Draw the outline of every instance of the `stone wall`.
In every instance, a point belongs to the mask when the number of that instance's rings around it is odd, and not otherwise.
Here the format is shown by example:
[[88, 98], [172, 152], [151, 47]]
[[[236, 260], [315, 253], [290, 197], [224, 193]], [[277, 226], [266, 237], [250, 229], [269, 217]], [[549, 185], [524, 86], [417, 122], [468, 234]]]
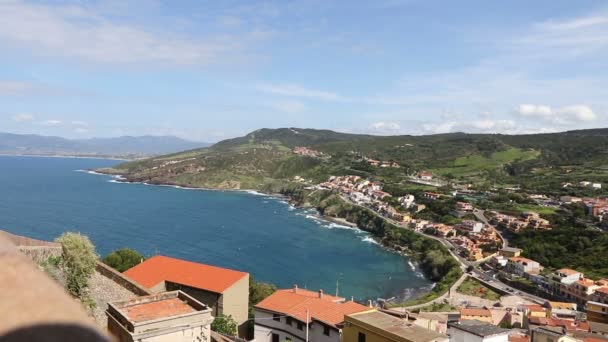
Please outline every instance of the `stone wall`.
[[96, 270], [98, 273], [111, 280], [122, 287], [136, 295], [140, 296], [144, 296], [153, 294], [153, 293], [133, 280], [119, 272], [99, 261], [97, 263]]

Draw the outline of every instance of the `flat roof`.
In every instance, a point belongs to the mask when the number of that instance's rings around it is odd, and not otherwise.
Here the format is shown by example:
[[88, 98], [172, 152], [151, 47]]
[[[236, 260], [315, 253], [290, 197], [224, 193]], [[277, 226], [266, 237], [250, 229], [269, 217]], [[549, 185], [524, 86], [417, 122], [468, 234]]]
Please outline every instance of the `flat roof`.
[[475, 320], [464, 320], [457, 323], [450, 323], [449, 327], [465, 331], [477, 336], [484, 337], [495, 335], [508, 334], [511, 330], [501, 328], [492, 324]]
[[174, 298], [162, 299], [157, 301], [145, 302], [121, 308], [120, 310], [131, 322], [142, 322], [154, 320], [167, 317], [171, 317], [197, 311], [197, 310], [184, 301], [176, 297]]
[[376, 311], [368, 311], [365, 312], [348, 315], [345, 320], [354, 323], [359, 322], [381, 330], [389, 334], [414, 342], [421, 342], [434, 341], [439, 338], [447, 338], [447, 336], [409, 323], [403, 320], [388, 314]]

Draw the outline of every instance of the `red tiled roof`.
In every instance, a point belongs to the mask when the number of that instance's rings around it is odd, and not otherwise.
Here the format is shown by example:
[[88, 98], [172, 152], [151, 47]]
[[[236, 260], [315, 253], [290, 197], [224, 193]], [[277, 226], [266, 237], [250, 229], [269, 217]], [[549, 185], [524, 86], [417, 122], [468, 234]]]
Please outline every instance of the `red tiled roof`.
[[308, 309], [310, 319], [317, 320], [335, 326], [343, 322], [345, 315], [371, 310], [370, 308], [360, 304], [351, 301], [347, 302], [339, 302], [340, 298], [327, 295], [323, 295], [323, 298], [319, 298], [319, 293], [300, 289], [285, 289], [277, 291], [255, 306], [257, 308], [288, 315], [306, 323], [306, 313]]
[[536, 304], [530, 304], [528, 305], [524, 305], [528, 310], [533, 311], [540, 311], [545, 312], [547, 309], [544, 307], [540, 305]]
[[536, 261], [527, 258], [521, 257], [510, 257], [509, 260], [518, 263], [533, 263]]
[[514, 334], [509, 336], [509, 342], [528, 342], [530, 341], [530, 337], [526, 335]]
[[222, 293], [236, 282], [248, 275], [248, 273], [217, 267], [189, 261], [163, 256], [154, 256], [124, 272], [124, 274], [147, 288], [151, 288], [164, 281], [176, 283], [217, 293]]
[[596, 292], [600, 292], [606, 294], [608, 294], [608, 287], [602, 287], [597, 289], [596, 288]]
[[492, 316], [490, 310], [481, 308], [463, 308], [459, 311], [461, 315], [472, 316], [481, 316], [490, 317]]
[[568, 276], [576, 274], [581, 272], [579, 272], [571, 269], [567, 269], [566, 268], [562, 269], [559, 269], [558, 272], [561, 273], [562, 273]]

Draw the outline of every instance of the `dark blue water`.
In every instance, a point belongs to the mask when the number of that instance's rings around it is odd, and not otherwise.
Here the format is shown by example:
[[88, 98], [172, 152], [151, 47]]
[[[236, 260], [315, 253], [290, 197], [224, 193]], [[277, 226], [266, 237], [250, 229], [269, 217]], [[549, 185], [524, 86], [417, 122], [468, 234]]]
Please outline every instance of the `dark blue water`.
[[110, 177], [89, 174], [78, 170], [112, 166], [117, 161], [86, 159], [22, 157], [0, 157], [0, 229], [40, 239], [52, 240], [65, 231], [78, 231], [89, 236], [102, 256], [116, 248], [131, 247], [147, 255], [161, 254], [250, 272], [258, 280], [275, 283], [280, 287], [290, 287], [294, 284], [316, 290], [322, 288], [328, 293], [335, 293], [337, 280], [341, 295], [361, 300], [399, 296], [407, 297], [417, 290], [430, 287], [430, 283], [409, 263], [407, 258], [381, 248], [364, 232], [318, 220], [314, 212], [291, 208], [287, 203], [271, 197], [245, 193], [178, 189], [169, 187], [114, 183]]

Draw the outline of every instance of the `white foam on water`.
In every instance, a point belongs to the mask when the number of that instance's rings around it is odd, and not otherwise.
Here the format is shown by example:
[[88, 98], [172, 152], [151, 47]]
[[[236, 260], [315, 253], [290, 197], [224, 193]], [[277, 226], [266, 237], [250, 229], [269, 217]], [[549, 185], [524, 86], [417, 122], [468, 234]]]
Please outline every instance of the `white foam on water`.
[[370, 243], [378, 245], [380, 245], [375, 239], [370, 236], [366, 236], [361, 239], [364, 242]]
[[246, 191], [246, 193], [258, 196], [268, 196], [268, 194], [266, 194], [253, 190], [244, 190], [245, 193]]

